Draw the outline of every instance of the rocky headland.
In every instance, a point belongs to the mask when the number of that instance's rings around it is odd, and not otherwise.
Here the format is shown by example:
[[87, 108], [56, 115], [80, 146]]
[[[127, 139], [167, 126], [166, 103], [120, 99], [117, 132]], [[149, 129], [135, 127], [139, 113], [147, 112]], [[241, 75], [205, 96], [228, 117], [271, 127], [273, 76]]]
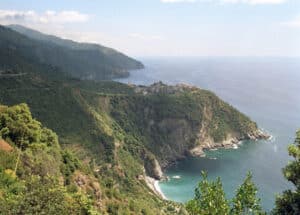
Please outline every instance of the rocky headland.
[[[230, 105], [220, 99], [212, 93], [187, 84], [168, 85], [161, 82], [157, 82], [149, 86], [132, 86], [136, 95], [140, 95], [146, 99], [155, 97], [159, 99], [150, 105], [146, 105], [142, 108], [143, 112], [141, 121], [145, 122], [143, 132], [144, 135], [149, 138], [146, 147], [154, 154], [155, 158], [151, 163], [147, 165], [146, 172], [148, 175], [156, 179], [164, 179], [163, 170], [167, 168], [175, 162], [188, 156], [205, 156], [204, 150], [220, 148], [235, 148], [242, 140], [253, 140], [268, 139], [270, 136], [259, 129], [256, 123]], [[160, 118], [155, 118], [158, 114]], [[155, 131], [155, 134], [150, 131]]]

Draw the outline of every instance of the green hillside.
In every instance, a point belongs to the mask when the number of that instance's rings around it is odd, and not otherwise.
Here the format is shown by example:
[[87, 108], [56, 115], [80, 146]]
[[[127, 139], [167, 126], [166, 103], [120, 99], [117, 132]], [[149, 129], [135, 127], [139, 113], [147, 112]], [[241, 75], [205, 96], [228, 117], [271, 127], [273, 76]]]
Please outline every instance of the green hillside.
[[[97, 160], [110, 162], [114, 161], [115, 142], [119, 142], [145, 163], [146, 170], [152, 177], [160, 177], [152, 172], [155, 158], [163, 168], [174, 161], [185, 156], [190, 150], [202, 144], [204, 149], [209, 147], [202, 143], [208, 142], [211, 147], [221, 147], [223, 141], [227, 140], [229, 136], [239, 140], [254, 137], [260, 138], [256, 125], [248, 118], [210, 92], [203, 90], [182, 86], [171, 87], [160, 83], [141, 89], [145, 90], [152, 90], [160, 86], [162, 91], [145, 95], [139, 87], [107, 81], [103, 82], [81, 81], [62, 76], [57, 72], [58, 79], [48, 77], [47, 73], [14, 73], [12, 70], [10, 74], [3, 73], [0, 77], [0, 103], [10, 105], [26, 102], [30, 106], [34, 116], [59, 134], [62, 143], [84, 146], [97, 155]], [[163, 93], [164, 90], [172, 89], [175, 91]]]
[[[144, 181], [145, 174], [143, 169], [145, 168], [146, 174], [157, 178], [161, 177], [156, 170], [157, 166], [156, 159], [163, 167], [177, 159], [183, 157], [190, 148], [197, 144], [195, 132], [203, 119], [198, 118], [202, 116], [201, 106], [206, 104], [219, 109], [224, 105], [224, 112], [229, 111], [229, 115], [224, 116], [224, 133], [234, 130], [242, 135], [246, 132], [255, 132], [256, 128], [255, 124], [227, 104], [222, 102], [214, 95], [206, 91], [197, 90], [193, 92], [188, 89], [184, 92], [176, 94], [155, 94], [146, 96], [136, 92], [136, 87], [112, 82], [94, 82], [69, 80], [62, 83], [44, 78], [40, 75], [33, 75], [28, 74], [17, 76], [7, 76], [3, 75], [0, 79], [0, 103], [12, 105], [25, 101], [31, 108], [33, 115], [48, 127], [57, 132], [64, 149], [71, 151], [92, 175], [99, 180], [101, 193], [103, 193], [101, 201], [102, 207], [97, 209], [103, 212], [113, 210], [120, 212], [131, 210], [127, 203], [129, 198], [137, 211], [146, 210], [148, 214], [163, 214], [164, 212], [154, 212], [149, 208], [154, 207], [158, 208], [168, 214], [180, 206], [162, 200], [151, 191]], [[179, 139], [175, 143], [169, 140], [175, 140], [177, 132], [191, 135], [184, 139]], [[236, 122], [228, 123], [225, 117], [238, 118]], [[237, 125], [245, 125], [245, 130], [236, 130]], [[193, 93], [204, 96], [194, 100]], [[216, 121], [221, 123], [223, 119], [221, 115]], [[76, 177], [77, 172], [73, 172], [71, 177]], [[9, 138], [2, 136], [6, 141], [10, 142]], [[93, 196], [92, 201], [95, 205], [96, 200]], [[11, 141], [13, 147], [15, 142]]]
[[51, 65], [51, 66], [56, 67], [73, 76], [82, 79], [93, 79], [98, 80], [125, 77], [129, 75], [128, 70], [144, 68], [140, 62], [128, 57], [121, 53], [111, 49], [94, 44], [77, 43], [69, 40], [64, 40], [57, 37], [44, 35], [44, 34], [19, 26], [12, 26], [10, 27], [16, 30], [12, 30], [6, 27], [0, 26], [0, 47], [3, 52], [5, 50], [13, 55], [18, 55], [29, 61], [34, 61], [43, 64]]
[[[264, 134], [258, 131], [257, 125], [246, 116], [208, 91], [185, 85], [169, 86], [159, 82], [147, 87], [143, 86], [128, 85], [110, 81], [97, 81], [81, 80], [73, 76], [63, 67], [57, 67], [47, 61], [42, 62], [36, 54], [44, 51], [45, 47], [40, 47], [39, 43], [4, 27], [0, 27], [0, 104], [5, 105], [0, 107], [0, 136], [5, 142], [5, 146], [12, 149], [1, 152], [0, 156], [2, 180], [0, 184], [0, 201], [7, 212], [13, 208], [12, 214], [17, 214], [25, 208], [35, 215], [47, 205], [44, 214], [65, 214], [59, 212], [66, 211], [70, 214], [92, 214], [96, 211], [103, 214], [186, 214], [182, 205], [161, 199], [151, 185], [148, 176], [158, 179], [162, 178], [162, 170], [176, 160], [194, 154], [194, 149], [201, 153], [203, 149], [209, 148], [229, 146], [243, 139], [265, 138]], [[34, 197], [38, 193], [42, 205], [35, 209]], [[46, 46], [49, 54], [54, 50]], [[48, 204], [53, 201], [53, 207]], [[48, 129], [53, 130], [58, 136]]]
[[75, 51], [85, 51], [89, 52], [94, 58], [98, 58], [99, 64], [110, 65], [114, 67], [122, 69], [127, 70], [139, 69], [143, 67], [142, 63], [141, 63], [134, 59], [129, 57], [118, 51], [98, 44], [88, 43], [81, 43], [66, 39], [64, 39], [51, 35], [47, 35], [35, 30], [19, 25], [9, 25], [8, 27], [30, 38], [48, 43], [57, 45], [63, 47], [68, 48]]
[[[132, 158], [128, 152], [121, 150], [117, 153], [120, 157], [118, 166], [114, 166], [111, 170], [108, 166], [103, 166], [100, 170], [85, 160], [81, 161], [69, 149], [62, 149], [58, 142], [56, 134], [34, 119], [32, 117], [28, 107], [25, 103], [10, 107], [0, 105], [0, 214], [94, 214], [174, 214], [176, 210], [180, 210], [181, 206], [174, 203], [161, 200], [151, 192], [144, 182], [135, 179], [135, 174], [142, 174], [140, 167], [136, 161]], [[131, 168], [124, 171], [125, 166]]]

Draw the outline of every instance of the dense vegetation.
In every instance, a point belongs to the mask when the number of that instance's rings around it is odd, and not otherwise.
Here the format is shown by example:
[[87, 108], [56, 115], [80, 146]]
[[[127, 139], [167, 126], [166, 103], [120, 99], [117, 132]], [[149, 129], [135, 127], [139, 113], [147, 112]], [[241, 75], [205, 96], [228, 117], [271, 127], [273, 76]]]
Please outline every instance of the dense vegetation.
[[[111, 170], [107, 167], [99, 171], [92, 168], [93, 165], [81, 161], [72, 152], [67, 149], [62, 149], [59, 144], [56, 134], [47, 128], [43, 127], [41, 123], [32, 118], [30, 111], [26, 104], [21, 104], [12, 107], [0, 106], [0, 207], [1, 209], [0, 214], [96, 214], [100, 213], [119, 214], [171, 214], [178, 206], [174, 203], [163, 202], [155, 196], [150, 194], [143, 182], [133, 181], [131, 177], [141, 173], [137, 164], [126, 151], [120, 151], [118, 155], [123, 157], [119, 161], [124, 163], [127, 168], [130, 167], [125, 173], [122, 170], [123, 163]], [[149, 210], [154, 205], [156, 205], [156, 209]]]
[[[94, 169], [91, 163], [82, 162], [75, 154], [67, 149], [62, 149], [55, 133], [33, 118], [26, 103], [10, 107], [0, 105], [0, 214], [98, 214], [99, 212], [113, 214], [173, 214], [185, 214], [185, 210], [174, 203], [161, 201], [153, 195], [153, 203], [148, 198], [144, 204], [141, 196], [147, 196], [147, 190], [137, 190], [140, 186], [134, 185], [129, 174], [133, 174], [134, 177], [142, 172], [130, 172], [140, 168], [126, 151], [119, 152], [120, 160], [128, 169], [122, 173], [122, 164], [113, 170], [119, 175], [117, 176], [106, 168], [99, 171]], [[227, 200], [219, 178], [215, 181], [208, 181], [206, 173], [202, 173], [203, 180], [199, 184], [195, 191], [195, 198], [187, 203], [186, 208], [189, 214], [201, 215], [226, 214], [265, 214], [260, 205], [260, 200], [256, 197], [257, 189], [252, 180], [250, 172], [241, 186], [237, 189], [235, 197], [231, 200]], [[290, 153], [295, 159], [284, 170], [284, 176], [296, 186], [296, 190], [289, 190], [277, 197], [276, 204], [273, 214], [299, 214], [300, 203], [299, 198], [299, 168], [300, 132], [297, 132], [295, 143], [288, 148]], [[156, 212], [150, 209], [151, 204], [157, 204], [158, 208]], [[115, 189], [116, 178], [120, 186], [126, 186], [126, 188]], [[122, 199], [129, 198], [129, 205], [122, 205]], [[107, 178], [103, 178], [102, 172], [103, 170]], [[122, 178], [123, 173], [128, 177]], [[136, 194], [131, 196], [132, 192]], [[126, 197], [123, 195], [127, 192]]]
[[[176, 92], [172, 94], [159, 92], [147, 95], [138, 94], [129, 96], [113, 96], [109, 98], [111, 105], [111, 115], [125, 131], [135, 137], [138, 137], [140, 142], [146, 143], [146, 147], [156, 155], [162, 165], [167, 166], [169, 162], [179, 158], [190, 149], [196, 146], [202, 141], [211, 138], [213, 142], [221, 142], [226, 139], [232, 132], [236, 138], [247, 138], [247, 133], [255, 132], [257, 129], [256, 125], [248, 118], [210, 92], [206, 90], [183, 88], [183, 92]], [[203, 138], [199, 140], [199, 130], [202, 129]], [[166, 85], [159, 86], [163, 89], [170, 87]], [[156, 87], [157, 84], [149, 87]]]
[[[66, 189], [69, 196], [68, 190], [75, 190], [79, 189], [74, 179], [88, 178], [86, 183], [99, 183], [101, 193], [100, 198], [92, 195], [91, 200], [91, 205], [103, 213], [118, 214], [141, 214], [167, 214], [178, 213], [182, 206], [164, 201], [152, 193], [143, 179], [144, 174], [143, 170], [145, 166], [149, 175], [155, 164], [155, 158], [159, 158], [155, 153], [155, 147], [151, 147], [151, 143], [146, 137], [152, 133], [142, 133], [142, 128], [137, 128], [134, 124], [136, 119], [134, 113], [141, 114], [144, 107], [148, 106], [159, 111], [161, 102], [165, 99], [165, 105], [173, 100], [181, 102], [174, 94], [170, 100], [168, 95], [162, 95], [159, 101], [154, 104], [155, 94], [148, 97], [136, 94], [133, 87], [112, 82], [93, 82], [74, 80], [63, 76], [59, 79], [48, 77], [47, 73], [34, 72], [39, 68], [44, 68], [45, 66], [36, 67], [36, 65], [30, 64], [31, 70], [23, 75], [17, 75], [19, 70], [15, 70], [8, 75], [4, 73], [0, 79], [0, 103], [12, 105], [22, 102], [27, 102], [33, 112], [33, 116], [58, 133], [64, 149], [70, 151], [76, 158], [69, 159], [68, 153], [59, 153], [59, 159], [49, 158], [43, 164], [51, 165], [51, 169], [56, 172], [56, 180], [62, 178], [58, 175], [63, 175], [64, 186], [59, 185], [57, 189]], [[42, 153], [38, 157], [36, 154], [30, 155], [31, 159], [36, 156], [36, 173], [43, 172], [46, 167], [39, 163], [39, 159], [47, 157]], [[51, 160], [67, 162], [71, 159], [72, 163], [68, 168], [53, 168], [61, 165], [56, 162], [49, 162]], [[183, 102], [181, 106], [175, 107], [178, 112], [177, 117], [184, 117], [187, 112], [179, 113], [184, 110]], [[29, 144], [19, 144], [17, 139], [13, 138], [11, 144], [15, 147]], [[4, 168], [13, 170], [15, 158], [9, 160], [11, 167]], [[9, 142], [10, 136], [3, 131], [3, 137]], [[31, 154], [31, 146], [21, 153]], [[34, 186], [42, 186], [42, 182], [34, 182]], [[91, 194], [95, 193], [94, 189], [89, 187]], [[80, 171], [75, 170], [78, 166], [84, 169]], [[165, 112], [166, 116], [171, 117], [171, 113]], [[130, 126], [125, 123], [126, 117]], [[31, 191], [44, 193], [47, 191]], [[157, 137], [165, 135], [158, 133]], [[88, 175], [82, 177], [82, 172]], [[161, 113], [154, 113], [153, 117]], [[117, 113], [124, 114], [118, 117]], [[22, 67], [23, 72], [27, 67]], [[142, 119], [145, 123], [147, 118]], [[165, 131], [160, 131], [158, 126], [157, 132]], [[81, 188], [85, 191], [88, 188]], [[76, 160], [80, 161], [80, 166]]]
[[[160, 199], [147, 185], [145, 178], [148, 175], [159, 179], [158, 164], [165, 167], [175, 160], [186, 156], [192, 148], [207, 140], [212, 144], [226, 140], [230, 136], [240, 139], [249, 138], [247, 134], [254, 134], [257, 130], [257, 125], [247, 117], [220, 99], [211, 92], [187, 86], [171, 87], [161, 83], [148, 87], [140, 87], [108, 81], [97, 82], [77, 79], [82, 75], [70, 73], [72, 67], [77, 67], [77, 57], [84, 59], [80, 50], [97, 52], [101, 47], [84, 44], [79, 44], [39, 34], [38, 32], [28, 32], [40, 38], [31, 39], [4, 27], [0, 27], [0, 104], [9, 105], [0, 107], [0, 143], [11, 150], [0, 150], [1, 173], [0, 180], [0, 199], [4, 214], [94, 214], [98, 213], [105, 214], [185, 214], [186, 212], [182, 205]], [[57, 65], [58, 59], [65, 59], [64, 66]], [[236, 199], [237, 205], [243, 205], [243, 199]], [[98, 70], [105, 73], [107, 67]], [[109, 78], [113, 77], [104, 75], [100, 78]], [[109, 59], [99, 58], [105, 61], [104, 66]], [[219, 187], [220, 181], [213, 185]], [[235, 210], [241, 209], [237, 206]]]
[[80, 81], [63, 76], [56, 72], [57, 78], [49, 77], [50, 72], [36, 72], [41, 68], [47, 71], [48, 66], [31, 64], [27, 68], [26, 65], [21, 69], [16, 68], [13, 71], [16, 76], [7, 75], [3, 74], [0, 79], [0, 103], [10, 105], [25, 102], [30, 106], [34, 116], [59, 134], [62, 143], [74, 146], [83, 146], [89, 149], [92, 153], [97, 154], [96, 159], [100, 162], [113, 161], [115, 142], [121, 142], [136, 157], [146, 162], [146, 170], [151, 176], [151, 168], [153, 168], [154, 154], [162, 166], [166, 166], [171, 162], [185, 155], [188, 151], [199, 143], [198, 134], [201, 128], [205, 129], [206, 138], [212, 137], [216, 143], [225, 139], [229, 133], [235, 133], [236, 137], [245, 138], [247, 133], [256, 132], [257, 126], [245, 116], [208, 91], [196, 89], [192, 90], [186, 88], [184, 92], [172, 94], [150, 94], [145, 96], [135, 92], [135, 86], [131, 86], [108, 81], [102, 82]]
[[42, 64], [47, 64], [56, 67], [73, 76], [83, 79], [98, 79], [98, 80], [115, 78], [128, 76], [128, 70], [135, 69], [139, 69], [143, 67], [141, 63], [118, 52], [112, 49], [93, 44], [83, 44], [50, 36], [19, 26], [12, 26], [10, 27], [22, 33], [19, 33], [6, 27], [0, 26], [0, 49], [11, 55], [17, 55], [28, 61], [35, 61]]
[[71, 174], [77, 171], [87, 171], [75, 157], [69, 152], [60, 148], [56, 134], [50, 130], [42, 126], [41, 123], [33, 119], [26, 103], [11, 107], [0, 106], [0, 137], [2, 143], [0, 147], [0, 214], [97, 214], [87, 193], [77, 189], [68, 181]]

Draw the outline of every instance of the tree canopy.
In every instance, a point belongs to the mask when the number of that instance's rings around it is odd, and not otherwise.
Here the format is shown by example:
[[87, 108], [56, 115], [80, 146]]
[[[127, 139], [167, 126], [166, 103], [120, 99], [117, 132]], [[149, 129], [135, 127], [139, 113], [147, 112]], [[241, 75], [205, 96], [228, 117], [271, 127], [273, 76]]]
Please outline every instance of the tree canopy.
[[276, 201], [276, 205], [273, 211], [274, 214], [284, 214], [295, 215], [300, 214], [300, 130], [296, 133], [296, 138], [294, 144], [291, 144], [288, 149], [289, 153], [289, 155], [293, 157], [293, 159], [283, 170], [284, 177], [290, 182], [294, 185], [295, 188], [284, 191], [281, 195], [277, 196]]
[[218, 178], [214, 181], [208, 181], [206, 173], [202, 172], [202, 179], [195, 190], [195, 197], [186, 204], [187, 211], [192, 215], [216, 215], [220, 214], [227, 215], [235, 215], [266, 214], [262, 210], [260, 204], [260, 199], [256, 197], [257, 189], [255, 185], [252, 181], [252, 177], [251, 173], [248, 173], [242, 185], [237, 189], [235, 197], [231, 200], [227, 200], [222, 185], [221, 180], [222, 179]]

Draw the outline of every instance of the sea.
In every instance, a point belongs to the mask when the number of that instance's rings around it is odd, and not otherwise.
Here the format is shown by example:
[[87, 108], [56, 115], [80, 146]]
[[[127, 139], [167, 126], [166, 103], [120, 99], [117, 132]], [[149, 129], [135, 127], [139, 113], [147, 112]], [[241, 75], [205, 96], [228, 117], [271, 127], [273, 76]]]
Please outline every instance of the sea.
[[274, 206], [276, 195], [287, 189], [293, 189], [292, 184], [285, 180], [282, 173], [282, 168], [292, 159], [288, 154], [287, 147], [294, 142], [295, 133], [300, 127], [300, 58], [270, 57], [149, 57], [140, 59], [145, 64], [145, 69], [132, 71], [128, 78], [116, 80], [121, 82], [142, 85], [149, 85], [158, 81], [170, 84], [184, 83], [210, 90], [248, 116], [257, 123], [260, 128], [272, 136], [269, 140], [251, 141], [244, 141], [235, 149], [220, 149], [213, 151], [206, 151], [206, 157], [192, 157], [181, 160], [166, 170], [165, 173], [169, 180], [160, 182], [159, 187], [167, 199], [184, 203], [194, 197], [195, 188], [201, 179], [200, 171], [207, 171], [209, 180], [215, 180], [217, 176], [221, 178], [224, 190], [228, 199], [233, 197], [238, 187], [243, 181], [248, 171], [252, 172], [254, 181], [258, 188], [258, 195], [265, 210], [270, 211]]

